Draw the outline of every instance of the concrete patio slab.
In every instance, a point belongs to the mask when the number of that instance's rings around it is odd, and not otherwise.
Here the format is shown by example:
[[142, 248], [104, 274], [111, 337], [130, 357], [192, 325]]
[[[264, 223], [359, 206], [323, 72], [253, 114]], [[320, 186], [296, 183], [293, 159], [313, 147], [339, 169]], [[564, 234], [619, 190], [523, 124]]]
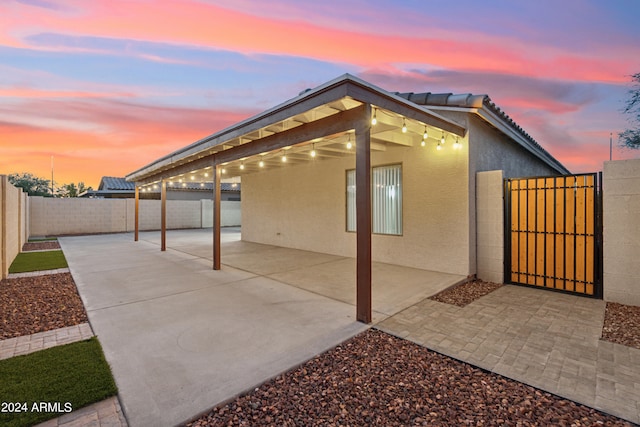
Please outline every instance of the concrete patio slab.
[[[133, 242], [132, 234], [68, 237], [61, 238], [60, 242], [87, 310], [92, 327], [101, 342], [117, 383], [124, 412], [132, 426], [176, 425], [297, 365], [366, 329], [366, 325], [356, 322], [352, 296], [339, 296], [354, 291], [353, 260], [327, 255], [238, 241], [238, 230], [226, 230], [223, 235], [222, 271], [212, 271], [211, 230], [169, 231], [167, 252], [159, 251], [159, 233], [141, 233], [139, 242]], [[374, 271], [390, 286], [387, 297], [396, 292], [411, 294], [420, 286], [431, 292], [428, 282], [433, 279], [438, 289], [455, 283], [460, 277], [429, 277], [429, 271], [419, 280], [420, 270], [376, 266]], [[380, 320], [409, 300], [402, 296], [381, 309], [375, 318]], [[335, 271], [331, 277], [317, 274], [323, 271]], [[404, 282], [410, 285], [404, 291], [401, 286]]]

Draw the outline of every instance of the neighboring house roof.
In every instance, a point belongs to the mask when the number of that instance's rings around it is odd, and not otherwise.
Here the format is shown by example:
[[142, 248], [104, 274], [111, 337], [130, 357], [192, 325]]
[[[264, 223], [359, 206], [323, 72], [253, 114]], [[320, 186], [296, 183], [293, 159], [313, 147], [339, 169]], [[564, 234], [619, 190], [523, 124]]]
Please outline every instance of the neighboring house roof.
[[126, 190], [135, 191], [135, 183], [126, 181], [125, 177], [117, 177], [103, 176], [97, 191], [105, 190], [109, 191], [120, 190]]
[[[90, 190], [83, 193], [80, 197], [93, 197], [110, 194], [133, 194], [135, 190], [135, 183], [126, 181], [125, 177], [115, 177], [105, 176], [101, 178], [98, 190]], [[205, 191], [209, 192], [213, 191], [213, 183], [184, 182], [186, 183], [173, 183], [168, 186], [168, 190], [179, 191]], [[221, 191], [226, 192], [241, 192], [241, 183], [221, 183]]]
[[570, 173], [567, 169], [550, 154], [532, 137], [508, 115], [489, 98], [487, 94], [476, 95], [468, 93], [463, 94], [443, 93], [432, 93], [430, 92], [418, 93], [409, 92], [405, 93], [395, 92], [395, 94], [419, 105], [423, 105], [429, 107], [448, 107], [480, 110], [485, 109], [491, 112], [526, 141], [527, 148], [535, 154], [547, 161], [551, 163], [565, 173]]

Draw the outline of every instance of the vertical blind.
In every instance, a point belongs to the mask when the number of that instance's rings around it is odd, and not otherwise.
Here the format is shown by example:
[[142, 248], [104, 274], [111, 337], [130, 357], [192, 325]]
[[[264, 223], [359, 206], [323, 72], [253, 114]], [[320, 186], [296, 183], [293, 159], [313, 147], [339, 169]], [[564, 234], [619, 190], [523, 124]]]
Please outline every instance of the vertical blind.
[[[372, 232], [378, 234], [402, 235], [402, 177], [400, 165], [385, 166], [372, 168]], [[356, 226], [355, 177], [355, 171], [351, 170], [347, 172], [347, 231], [356, 231]]]

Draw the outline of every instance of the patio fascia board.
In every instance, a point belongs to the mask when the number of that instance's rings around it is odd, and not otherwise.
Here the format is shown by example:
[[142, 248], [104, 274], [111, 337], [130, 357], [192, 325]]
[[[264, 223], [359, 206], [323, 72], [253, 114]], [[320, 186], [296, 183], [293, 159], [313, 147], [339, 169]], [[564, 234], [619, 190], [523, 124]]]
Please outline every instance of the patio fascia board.
[[[289, 142], [280, 146], [271, 142], [298, 128], [305, 127], [329, 118], [323, 124], [328, 127], [323, 136], [318, 133], [316, 137], [325, 136], [342, 131], [334, 129], [329, 129], [331, 120], [336, 120], [335, 115], [299, 126], [288, 131], [279, 132], [270, 136], [254, 140], [225, 150], [213, 151], [229, 141], [311, 110], [349, 97], [364, 104], [372, 104], [379, 108], [389, 110], [410, 118], [442, 129], [463, 137], [467, 133], [464, 127], [429, 110], [398, 96], [385, 91], [351, 75], [347, 74], [341, 77], [302, 94], [260, 114], [198, 141], [182, 149], [172, 153], [126, 176], [127, 181], [135, 181], [137, 185], [144, 185], [194, 170], [210, 167], [214, 161], [218, 164], [246, 157], [250, 151], [256, 154], [269, 150], [263, 147], [253, 149], [235, 150], [242, 146], [257, 146], [268, 141], [273, 149], [282, 148], [294, 144], [289, 136]], [[354, 124], [350, 122], [349, 127], [337, 126], [343, 131], [354, 128]], [[236, 155], [221, 154], [229, 151]], [[344, 121], [353, 121], [354, 117], [350, 117]]]

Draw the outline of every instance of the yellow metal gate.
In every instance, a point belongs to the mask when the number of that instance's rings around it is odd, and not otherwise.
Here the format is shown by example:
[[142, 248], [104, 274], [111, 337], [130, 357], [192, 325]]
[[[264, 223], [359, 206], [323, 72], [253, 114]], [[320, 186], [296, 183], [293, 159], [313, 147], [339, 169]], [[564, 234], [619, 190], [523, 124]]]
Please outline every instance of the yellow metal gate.
[[551, 177], [505, 179], [505, 282], [538, 287], [598, 298], [602, 298], [601, 215], [601, 193], [600, 188], [601, 178], [597, 173]]

